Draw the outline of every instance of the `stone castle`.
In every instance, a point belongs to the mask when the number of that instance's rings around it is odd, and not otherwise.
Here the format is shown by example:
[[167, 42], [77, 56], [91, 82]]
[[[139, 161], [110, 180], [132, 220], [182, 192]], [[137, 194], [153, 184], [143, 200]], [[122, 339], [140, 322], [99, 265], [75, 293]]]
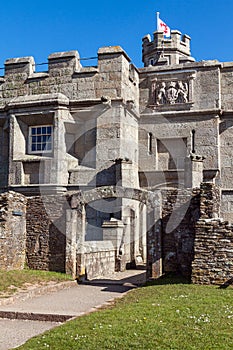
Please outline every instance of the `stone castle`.
[[125, 51], [119, 46], [102, 47], [98, 51], [98, 66], [82, 67], [78, 51], [55, 53], [48, 56], [48, 72], [36, 72], [33, 56], [6, 60], [4, 76], [0, 78], [0, 269], [21, 269], [26, 263], [30, 268], [60, 271], [90, 278], [146, 264], [148, 278], [156, 278], [167, 272], [180, 272], [195, 283], [227, 283], [233, 276], [233, 227], [230, 223], [233, 218], [233, 92], [231, 87], [233, 82], [233, 62], [222, 63], [215, 60], [196, 62], [190, 52], [190, 37], [173, 30], [169, 39], [164, 38], [163, 32], [155, 31], [152, 38], [148, 35], [143, 38], [142, 49], [143, 68], [134, 67]]

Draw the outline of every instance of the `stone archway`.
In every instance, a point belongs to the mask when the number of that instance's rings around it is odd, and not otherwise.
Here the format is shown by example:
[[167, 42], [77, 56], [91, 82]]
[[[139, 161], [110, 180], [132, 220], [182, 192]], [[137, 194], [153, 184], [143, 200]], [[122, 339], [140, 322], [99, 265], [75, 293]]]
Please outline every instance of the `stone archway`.
[[[85, 261], [86, 253], [85, 249], [86, 211], [85, 209], [88, 204], [92, 202], [104, 199], [117, 198], [133, 200], [143, 204], [146, 208], [146, 224], [145, 222], [147, 253], [147, 259], [146, 263], [147, 269], [147, 278], [156, 278], [162, 275], [161, 248], [161, 204], [160, 193], [159, 191], [153, 192], [145, 190], [131, 188], [118, 186], [104, 186], [85, 191], [79, 191], [71, 196], [71, 208], [67, 210], [66, 219], [66, 237], [67, 241], [66, 246], [66, 272], [76, 277], [84, 275], [86, 270]], [[113, 231], [118, 232], [124, 228], [121, 224], [114, 223], [115, 226]]]

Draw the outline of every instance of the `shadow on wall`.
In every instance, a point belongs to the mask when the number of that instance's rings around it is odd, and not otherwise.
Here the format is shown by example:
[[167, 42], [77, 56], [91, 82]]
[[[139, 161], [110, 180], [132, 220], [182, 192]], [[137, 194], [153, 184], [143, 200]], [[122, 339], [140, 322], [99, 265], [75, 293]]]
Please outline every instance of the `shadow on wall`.
[[96, 185], [97, 187], [101, 186], [105, 186], [116, 185], [116, 180], [117, 182], [116, 175], [116, 166], [114, 163], [113, 165], [107, 168], [103, 169], [97, 173], [96, 178]]
[[50, 271], [63, 272], [65, 272], [66, 252], [66, 235], [64, 234], [65, 230], [65, 226], [66, 222], [63, 214], [62, 217], [61, 217], [53, 223], [50, 224], [49, 229], [49, 249], [48, 266]]

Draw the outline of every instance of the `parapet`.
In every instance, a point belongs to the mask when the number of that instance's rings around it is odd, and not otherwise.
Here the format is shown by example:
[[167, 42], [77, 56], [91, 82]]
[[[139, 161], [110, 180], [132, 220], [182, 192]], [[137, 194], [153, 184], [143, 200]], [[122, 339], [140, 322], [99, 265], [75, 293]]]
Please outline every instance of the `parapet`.
[[26, 57], [7, 59], [5, 62], [5, 72], [4, 76], [0, 77], [0, 105], [3, 106], [12, 99], [21, 96], [49, 94], [60, 93], [66, 96], [71, 100], [81, 101], [101, 99], [102, 96], [106, 96], [111, 99], [121, 98], [125, 101], [132, 100], [137, 93], [139, 79], [137, 69], [131, 64], [131, 60], [123, 49], [119, 46], [111, 46], [107, 47], [103, 47], [98, 50], [97, 65], [93, 66], [82, 66], [80, 56], [78, 51], [58, 52], [50, 54], [47, 62], [48, 70], [37, 72], [34, 58], [30, 56]]
[[[54, 72], [60, 70], [60, 71], [66, 69], [72, 74], [73, 72], [80, 71], [81, 67], [79, 52], [75, 51], [69, 51], [67, 52], [59, 52], [49, 55], [48, 60], [48, 71], [53, 75]], [[22, 78], [26, 79], [34, 76], [35, 70], [36, 65], [33, 56], [16, 58], [7, 59], [5, 62], [5, 77], [10, 75], [23, 74]]]

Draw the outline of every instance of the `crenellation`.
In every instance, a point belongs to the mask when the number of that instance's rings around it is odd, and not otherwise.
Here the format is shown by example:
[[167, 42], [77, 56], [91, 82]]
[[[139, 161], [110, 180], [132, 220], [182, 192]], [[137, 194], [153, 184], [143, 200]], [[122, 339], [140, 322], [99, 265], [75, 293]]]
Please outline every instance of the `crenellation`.
[[16, 78], [13, 79], [16, 80], [20, 80], [24, 78], [25, 79], [33, 74], [35, 70], [35, 62], [33, 57], [29, 55], [29, 57], [16, 58], [8, 59], [5, 62], [5, 77], [7, 80], [7, 76], [16, 74]]
[[136, 86], [138, 73], [135, 68], [131, 67], [129, 58], [123, 49], [119, 46], [99, 48], [98, 55], [98, 67], [81, 67], [80, 58], [78, 51], [59, 52], [49, 55], [48, 60], [48, 72], [36, 72], [34, 58], [32, 57], [15, 58], [6, 60], [5, 65], [5, 75], [1, 79], [1, 93], [2, 103], [7, 103], [10, 98], [31, 94], [34, 95], [54, 93], [62, 93], [66, 95], [71, 99], [90, 99], [101, 98], [101, 96], [106, 95], [112, 98], [117, 98], [126, 95], [125, 100], [132, 99], [132, 94], [136, 91], [134, 87]]
[[49, 73], [51, 76], [55, 76], [63, 73], [69, 75], [73, 75], [71, 74], [77, 71], [80, 71], [81, 67], [80, 58], [78, 51], [70, 51], [68, 52], [59, 52], [49, 55], [48, 60], [48, 69]]

